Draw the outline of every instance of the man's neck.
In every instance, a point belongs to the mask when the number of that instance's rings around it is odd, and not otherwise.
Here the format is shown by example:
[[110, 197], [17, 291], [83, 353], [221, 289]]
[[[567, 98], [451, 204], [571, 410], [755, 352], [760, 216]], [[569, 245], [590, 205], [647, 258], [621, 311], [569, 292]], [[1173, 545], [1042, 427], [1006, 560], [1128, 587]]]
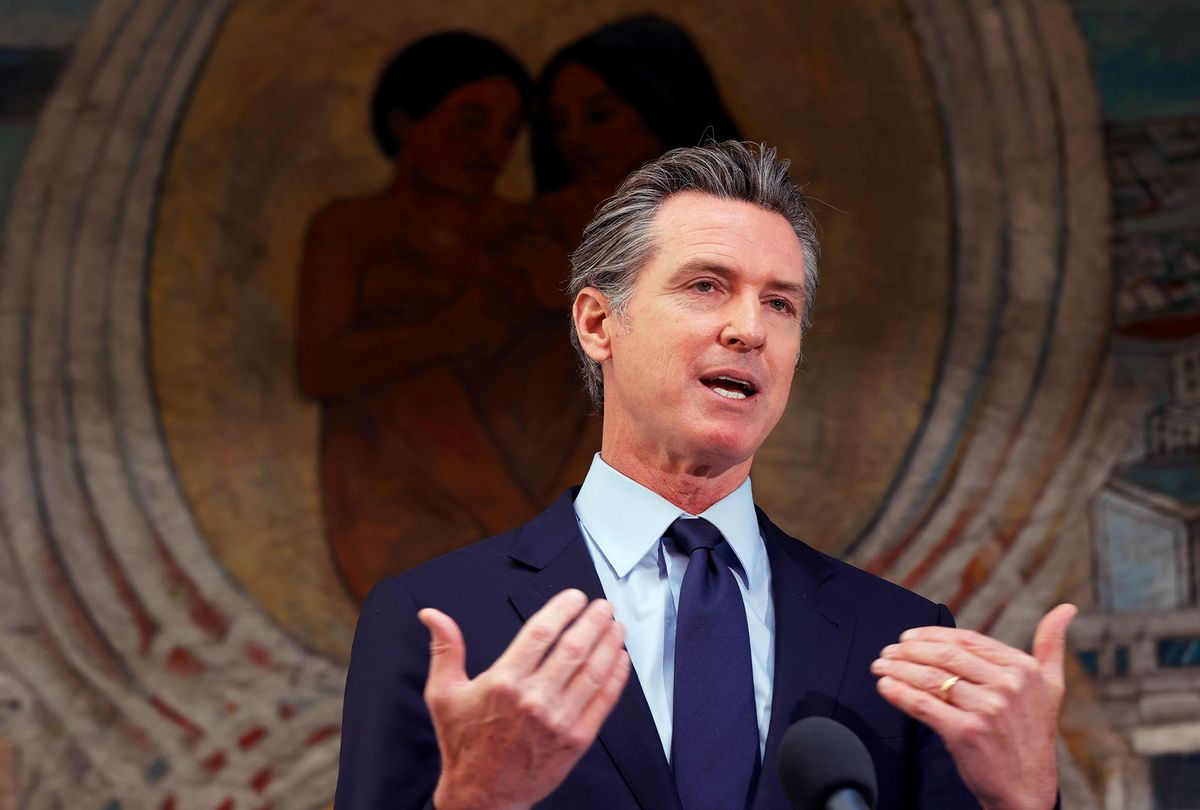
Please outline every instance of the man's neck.
[[617, 471], [652, 491], [689, 514], [698, 515], [737, 489], [748, 477], [752, 459], [728, 468], [705, 465], [650, 463], [633, 455], [611, 453], [606, 449], [601, 449], [601, 457], [604, 462]]

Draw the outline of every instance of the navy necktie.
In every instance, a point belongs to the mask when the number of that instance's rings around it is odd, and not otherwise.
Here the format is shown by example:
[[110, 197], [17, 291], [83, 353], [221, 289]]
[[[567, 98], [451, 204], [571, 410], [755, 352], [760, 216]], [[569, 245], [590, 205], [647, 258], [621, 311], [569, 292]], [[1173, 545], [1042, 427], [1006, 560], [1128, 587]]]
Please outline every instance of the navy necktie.
[[721, 532], [706, 519], [679, 518], [668, 528], [666, 536], [689, 560], [680, 593], [676, 629], [674, 666], [672, 762], [677, 790], [684, 810], [740, 810], [748, 806], [754, 779], [758, 771], [759, 749], [749, 638], [744, 603], [730, 563], [735, 559]]

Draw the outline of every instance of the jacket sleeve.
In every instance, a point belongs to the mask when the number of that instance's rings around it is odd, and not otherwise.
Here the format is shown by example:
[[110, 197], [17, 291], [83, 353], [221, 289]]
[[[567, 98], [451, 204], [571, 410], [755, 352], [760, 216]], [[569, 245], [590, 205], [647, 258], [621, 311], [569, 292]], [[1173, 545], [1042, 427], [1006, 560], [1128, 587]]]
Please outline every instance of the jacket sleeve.
[[429, 666], [428, 632], [415, 616], [419, 608], [409, 591], [396, 579], [388, 579], [375, 586], [365, 599], [353, 642], [344, 698], [339, 772], [334, 806], [336, 810], [418, 810], [428, 807], [441, 768], [437, 742], [422, 694]]

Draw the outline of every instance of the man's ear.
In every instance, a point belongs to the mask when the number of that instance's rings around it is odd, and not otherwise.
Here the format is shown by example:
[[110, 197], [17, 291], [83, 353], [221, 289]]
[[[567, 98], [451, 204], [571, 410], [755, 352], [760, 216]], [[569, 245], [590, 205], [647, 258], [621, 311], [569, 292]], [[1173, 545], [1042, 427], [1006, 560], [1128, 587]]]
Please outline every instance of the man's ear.
[[615, 322], [610, 311], [609, 302], [606, 296], [595, 287], [588, 287], [579, 292], [573, 304], [572, 314], [577, 335], [584, 352], [591, 359], [598, 363], [603, 363], [611, 357], [611, 337]]

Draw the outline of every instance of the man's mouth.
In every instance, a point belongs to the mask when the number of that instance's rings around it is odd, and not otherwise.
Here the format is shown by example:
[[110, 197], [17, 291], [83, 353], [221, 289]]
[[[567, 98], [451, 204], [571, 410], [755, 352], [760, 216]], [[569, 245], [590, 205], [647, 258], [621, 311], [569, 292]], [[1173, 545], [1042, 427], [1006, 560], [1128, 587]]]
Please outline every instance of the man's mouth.
[[753, 384], [745, 379], [722, 375], [711, 378], [701, 379], [702, 383], [718, 394], [729, 399], [746, 399], [755, 395], [758, 391]]

